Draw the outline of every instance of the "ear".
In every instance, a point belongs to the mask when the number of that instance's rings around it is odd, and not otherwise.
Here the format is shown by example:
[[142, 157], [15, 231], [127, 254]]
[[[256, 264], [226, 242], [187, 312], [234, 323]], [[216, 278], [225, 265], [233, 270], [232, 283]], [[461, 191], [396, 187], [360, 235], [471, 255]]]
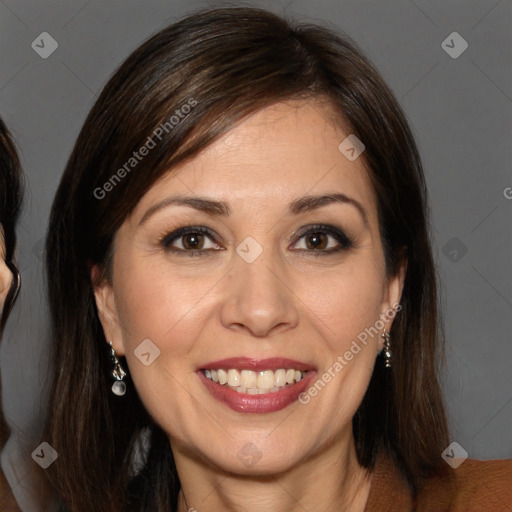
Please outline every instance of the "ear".
[[5, 244], [4, 239], [3, 228], [0, 223], [0, 315], [2, 314], [3, 308], [11, 283], [12, 279], [12, 275], [4, 260], [5, 256]]
[[[399, 306], [403, 289], [407, 268], [407, 262], [406, 251], [404, 250], [398, 269], [394, 276], [390, 276], [387, 281], [386, 287], [384, 293], [384, 298], [381, 309], [380, 319], [385, 323], [385, 328], [389, 333], [395, 317], [401, 307]], [[379, 338], [379, 350], [383, 348], [384, 340], [380, 335]]]
[[0, 315], [1, 315], [6, 298], [9, 291], [13, 277], [11, 272], [7, 266], [2, 256], [0, 256]]
[[124, 356], [124, 350], [122, 340], [122, 336], [117, 308], [115, 300], [113, 285], [105, 276], [101, 276], [101, 272], [98, 265], [92, 265], [90, 270], [91, 274], [91, 279], [94, 290], [96, 304], [100, 321], [102, 325], [107, 344], [112, 340], [112, 346], [118, 355]]

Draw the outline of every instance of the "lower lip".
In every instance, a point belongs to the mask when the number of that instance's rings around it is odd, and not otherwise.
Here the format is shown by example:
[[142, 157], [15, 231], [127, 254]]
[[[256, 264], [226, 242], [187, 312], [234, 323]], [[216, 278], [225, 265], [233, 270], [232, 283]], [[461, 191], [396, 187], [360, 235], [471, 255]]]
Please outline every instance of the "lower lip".
[[302, 380], [290, 386], [285, 387], [281, 390], [276, 392], [259, 395], [251, 395], [235, 391], [226, 386], [214, 382], [206, 377], [201, 370], [196, 372], [203, 383], [212, 395], [215, 398], [237, 412], [248, 413], [266, 413], [275, 412], [283, 409], [298, 400], [299, 395], [308, 387], [316, 372], [310, 369]]

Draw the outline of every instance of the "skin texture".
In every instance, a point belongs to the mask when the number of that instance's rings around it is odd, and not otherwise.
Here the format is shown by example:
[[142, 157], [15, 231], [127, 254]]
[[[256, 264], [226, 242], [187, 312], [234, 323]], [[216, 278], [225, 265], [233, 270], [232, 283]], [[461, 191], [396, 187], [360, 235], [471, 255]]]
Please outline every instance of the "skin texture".
[[[107, 341], [112, 340], [115, 351], [127, 357], [130, 374], [148, 411], [169, 436], [182, 486], [179, 509], [273, 511], [315, 510], [319, 512], [364, 509], [372, 478], [357, 464], [351, 422], [368, 386], [382, 338], [370, 337], [366, 346], [306, 405], [296, 402], [280, 411], [260, 415], [235, 412], [212, 397], [194, 372], [208, 362], [229, 357], [245, 356], [255, 358], [286, 357], [314, 365], [320, 377], [348, 349], [355, 338], [400, 300], [405, 268], [395, 277], [387, 278], [378, 224], [376, 199], [361, 157], [351, 163], [337, 148], [347, 135], [332, 123], [333, 116], [327, 105], [293, 102], [275, 104], [252, 115], [193, 159], [163, 177], [143, 197], [115, 235], [112, 281], [95, 286], [96, 301]], [[165, 250], [159, 241], [178, 226], [208, 226], [217, 236], [217, 241], [204, 237], [205, 256], [190, 257]], [[317, 224], [336, 226], [354, 241], [352, 247], [336, 253], [315, 255], [311, 235], [300, 238], [303, 228]], [[165, 198], [179, 194], [228, 202], [231, 213], [223, 218], [174, 204], [157, 210], [140, 225], [146, 212]], [[335, 203], [295, 215], [288, 213], [288, 204], [302, 196], [341, 193], [359, 202], [366, 212], [366, 221], [354, 205]], [[152, 365], [144, 366], [134, 355], [135, 348], [148, 337], [162, 352]], [[263, 247], [263, 253], [250, 265], [236, 253], [237, 246], [250, 235]], [[252, 443], [262, 457], [249, 468], [236, 454], [248, 443]], [[340, 245], [334, 237], [327, 236], [317, 253]], [[172, 246], [183, 249], [190, 239], [181, 237]]]
[[10, 288], [13, 277], [11, 272], [5, 263], [5, 245], [4, 238], [3, 229], [0, 224], [0, 312], [2, 312], [5, 301], [7, 295]]

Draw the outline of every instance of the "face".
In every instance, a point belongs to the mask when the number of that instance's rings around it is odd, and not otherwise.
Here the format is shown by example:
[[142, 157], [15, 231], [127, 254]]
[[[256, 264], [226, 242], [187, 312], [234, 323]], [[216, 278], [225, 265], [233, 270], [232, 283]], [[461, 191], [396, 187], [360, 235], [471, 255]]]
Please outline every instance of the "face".
[[[383, 331], [381, 319], [400, 299], [404, 272], [395, 277], [387, 277], [381, 239], [379, 234], [376, 199], [361, 157], [350, 162], [337, 147], [349, 135], [331, 123], [332, 114], [325, 105], [289, 102], [276, 104], [251, 116], [192, 160], [166, 174], [143, 197], [115, 235], [112, 280], [96, 287], [96, 299], [105, 334], [118, 354], [125, 355], [134, 384], [147, 410], [169, 437], [175, 456], [241, 475], [285, 471], [337, 442], [352, 440], [351, 420], [368, 386], [382, 338], [376, 334], [354, 344], [365, 330], [377, 325]], [[385, 325], [389, 331], [392, 321], [386, 318]]]
[[4, 304], [13, 279], [12, 274], [5, 262], [5, 243], [3, 229], [0, 224], [0, 315], [3, 310]]

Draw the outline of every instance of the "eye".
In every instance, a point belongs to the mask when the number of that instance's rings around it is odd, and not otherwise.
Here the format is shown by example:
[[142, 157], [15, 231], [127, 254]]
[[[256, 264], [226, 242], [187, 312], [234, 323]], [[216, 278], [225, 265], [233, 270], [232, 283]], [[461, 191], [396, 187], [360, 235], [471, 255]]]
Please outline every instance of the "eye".
[[322, 225], [317, 225], [309, 227], [298, 235], [298, 241], [301, 242], [298, 247], [297, 241], [294, 245], [296, 250], [313, 252], [317, 255], [324, 254], [330, 254], [353, 247], [353, 240], [347, 236], [344, 232], [334, 226]]
[[178, 229], [166, 235], [161, 239], [160, 243], [166, 250], [177, 253], [181, 253], [187, 256], [194, 256], [204, 254], [210, 251], [223, 249], [215, 242], [215, 236], [210, 229], [202, 226], [186, 226]]
[[[209, 228], [202, 226], [185, 226], [177, 229], [172, 232], [167, 234], [160, 240], [160, 244], [168, 251], [172, 252], [179, 255], [190, 256], [196, 256], [207, 255], [211, 252], [224, 249], [216, 242], [216, 235]], [[334, 226], [324, 225], [315, 225], [309, 227], [296, 236], [296, 241], [293, 245], [295, 250], [309, 252], [317, 255], [326, 255], [338, 252], [353, 247], [353, 240], [347, 236], [344, 232]]]

